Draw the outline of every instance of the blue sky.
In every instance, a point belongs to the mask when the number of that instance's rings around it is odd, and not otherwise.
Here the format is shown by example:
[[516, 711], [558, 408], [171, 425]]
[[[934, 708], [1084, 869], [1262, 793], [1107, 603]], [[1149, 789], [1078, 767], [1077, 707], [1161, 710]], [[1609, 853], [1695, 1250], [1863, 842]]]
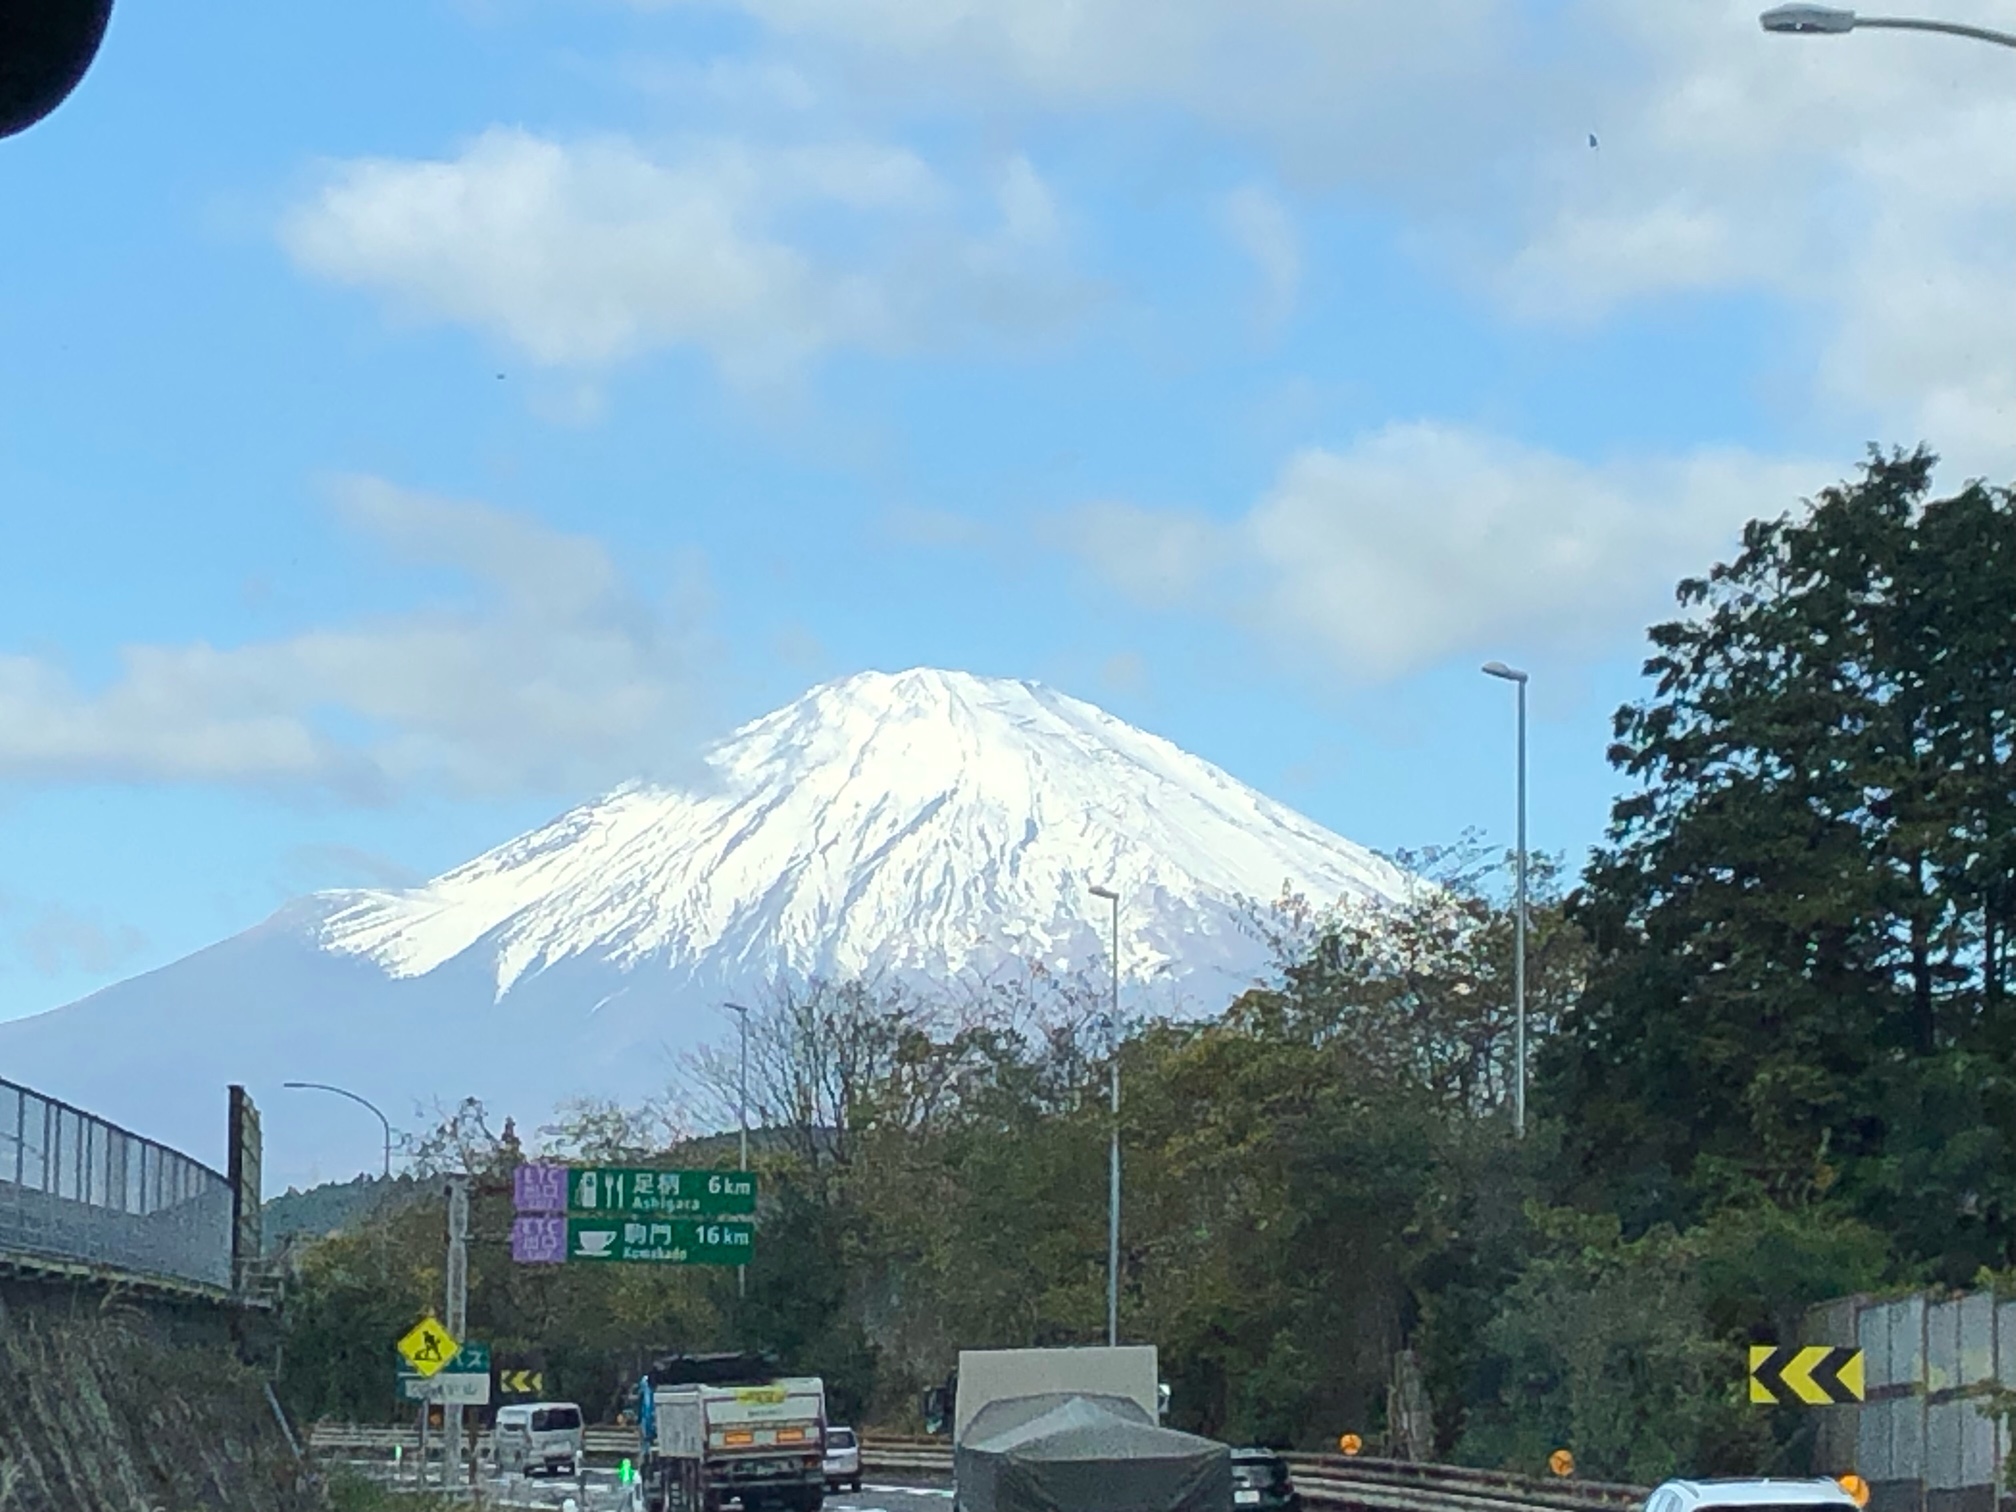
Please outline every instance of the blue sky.
[[[1637, 693], [1643, 629], [1753, 514], [1777, 512], [1853, 469], [1865, 443], [1933, 442], [1961, 474], [2009, 477], [2016, 452], [2015, 119], [2002, 56], [1949, 38], [1767, 38], [1749, 6], [1694, 0], [1418, 0], [1407, 6], [1164, 0], [1149, 30], [1127, 0], [389, 0], [151, 7], [125, 0], [91, 76], [59, 113], [0, 149], [0, 1015], [43, 1010], [250, 926], [300, 890], [427, 876], [631, 774], [676, 771], [697, 744], [833, 675], [922, 664], [1046, 680], [1169, 737], [1352, 837], [1384, 849], [1511, 832], [1511, 692], [1475, 670], [1497, 656], [1533, 669], [1533, 844], [1579, 857], [1598, 836], [1615, 786], [1602, 758], [1611, 710]], [[1942, 15], [2007, 25], [1999, 0], [1945, 0]]]

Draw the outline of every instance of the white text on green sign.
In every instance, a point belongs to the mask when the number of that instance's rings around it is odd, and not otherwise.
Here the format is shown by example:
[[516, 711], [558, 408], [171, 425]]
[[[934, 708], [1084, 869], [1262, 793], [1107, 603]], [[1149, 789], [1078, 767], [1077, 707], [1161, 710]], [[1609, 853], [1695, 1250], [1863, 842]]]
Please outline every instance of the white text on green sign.
[[[439, 1371], [438, 1375], [489, 1375], [491, 1368], [490, 1346], [486, 1343], [465, 1343], [454, 1357]], [[419, 1379], [419, 1372], [401, 1356], [394, 1355], [398, 1376]]]
[[645, 1217], [702, 1217], [754, 1214], [756, 1207], [757, 1179], [754, 1173], [692, 1170], [670, 1171], [619, 1168], [580, 1168], [568, 1172], [568, 1209], [580, 1215], [633, 1215]]
[[685, 1220], [628, 1220], [569, 1218], [567, 1260], [667, 1264], [709, 1264], [742, 1265], [749, 1263], [753, 1253], [753, 1226], [746, 1223]]

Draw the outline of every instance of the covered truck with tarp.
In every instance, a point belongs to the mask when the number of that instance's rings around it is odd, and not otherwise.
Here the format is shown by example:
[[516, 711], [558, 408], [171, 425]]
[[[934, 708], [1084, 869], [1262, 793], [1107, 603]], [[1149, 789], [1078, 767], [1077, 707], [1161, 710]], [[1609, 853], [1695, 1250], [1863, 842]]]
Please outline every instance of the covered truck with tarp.
[[979, 1407], [960, 1432], [955, 1446], [956, 1512], [1227, 1512], [1233, 1505], [1233, 1479], [1228, 1445], [1158, 1426], [1153, 1416], [1131, 1397], [1063, 1391], [995, 1399]]

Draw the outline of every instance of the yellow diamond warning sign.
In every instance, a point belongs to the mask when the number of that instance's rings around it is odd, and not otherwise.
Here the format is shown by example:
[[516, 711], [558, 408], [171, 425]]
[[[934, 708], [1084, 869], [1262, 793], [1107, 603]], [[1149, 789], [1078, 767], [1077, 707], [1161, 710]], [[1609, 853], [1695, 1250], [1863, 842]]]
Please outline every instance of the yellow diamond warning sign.
[[447, 1366], [459, 1353], [460, 1345], [437, 1320], [430, 1316], [423, 1319], [398, 1341], [397, 1348], [400, 1354], [421, 1377], [431, 1377]]

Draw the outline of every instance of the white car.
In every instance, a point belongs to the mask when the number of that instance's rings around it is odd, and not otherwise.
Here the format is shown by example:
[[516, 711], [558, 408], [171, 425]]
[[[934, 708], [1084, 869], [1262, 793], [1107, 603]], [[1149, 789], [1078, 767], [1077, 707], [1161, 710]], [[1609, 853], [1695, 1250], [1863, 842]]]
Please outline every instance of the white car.
[[1655, 1488], [1648, 1496], [1642, 1512], [1764, 1512], [1779, 1509], [1810, 1509], [1814, 1512], [1860, 1512], [1861, 1504], [1841, 1483], [1829, 1478], [1807, 1479], [1730, 1479], [1670, 1480]]
[[844, 1488], [857, 1493], [862, 1489], [862, 1466], [860, 1444], [854, 1428], [829, 1426], [826, 1432], [825, 1443], [824, 1475], [829, 1489]]

